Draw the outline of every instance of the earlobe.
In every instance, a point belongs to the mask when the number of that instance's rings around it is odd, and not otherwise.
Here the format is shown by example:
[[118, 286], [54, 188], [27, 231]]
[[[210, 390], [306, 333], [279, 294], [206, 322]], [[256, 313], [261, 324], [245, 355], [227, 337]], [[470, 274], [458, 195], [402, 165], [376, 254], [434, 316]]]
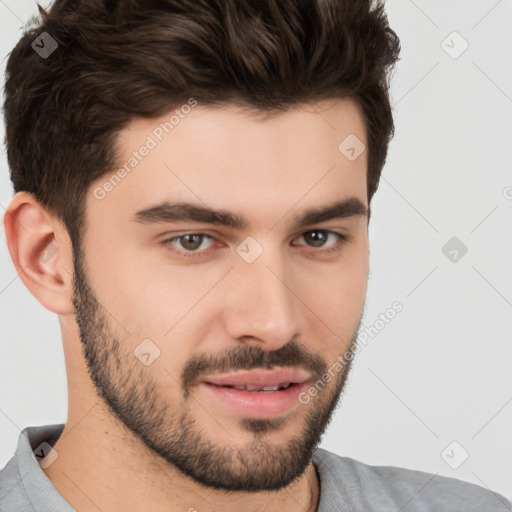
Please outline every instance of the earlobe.
[[59, 315], [73, 314], [72, 293], [72, 277], [73, 273], [71, 245], [66, 230], [59, 229], [60, 223], [58, 219], [47, 211], [31, 194], [24, 192], [19, 192], [13, 198], [4, 216], [4, 225], [8, 248], [17, 273], [33, 296], [47, 309]]

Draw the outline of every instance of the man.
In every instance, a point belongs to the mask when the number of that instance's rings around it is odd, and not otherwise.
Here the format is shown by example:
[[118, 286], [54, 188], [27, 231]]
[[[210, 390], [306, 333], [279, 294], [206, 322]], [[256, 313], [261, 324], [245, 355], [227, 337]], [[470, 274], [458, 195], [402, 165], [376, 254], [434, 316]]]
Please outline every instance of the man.
[[24, 429], [16, 453], [0, 474], [0, 510], [38, 510], [264, 511], [417, 510], [509, 511], [506, 498], [478, 486], [417, 471], [367, 465], [317, 448], [348, 377], [364, 304], [368, 274], [368, 227], [371, 201], [379, 181], [393, 127], [388, 95], [389, 73], [399, 54], [398, 38], [388, 26], [382, 5], [361, 0], [249, 1], [84, 1], [56, 0], [37, 26], [27, 31], [8, 58], [5, 99], [6, 143], [15, 195], [3, 219], [10, 253], [24, 284], [44, 307], [59, 315], [68, 377], [68, 416], [66, 424]]

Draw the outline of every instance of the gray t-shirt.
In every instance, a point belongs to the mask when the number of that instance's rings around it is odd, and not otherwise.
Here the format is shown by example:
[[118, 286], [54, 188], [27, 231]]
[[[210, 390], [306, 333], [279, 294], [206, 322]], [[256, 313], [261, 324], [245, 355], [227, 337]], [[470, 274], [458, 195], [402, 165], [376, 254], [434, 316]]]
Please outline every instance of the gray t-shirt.
[[[512, 512], [512, 504], [502, 496], [479, 486], [454, 479], [422, 472], [387, 466], [371, 466], [347, 457], [343, 457], [318, 447], [312, 457], [320, 478], [320, 501], [317, 512], [463, 512]], [[44, 442], [51, 446], [56, 442], [63, 429], [63, 424], [26, 428], [20, 434], [17, 449], [14, 455], [0, 472], [0, 512], [74, 512], [73, 508], [62, 497], [42, 470], [33, 453]]]

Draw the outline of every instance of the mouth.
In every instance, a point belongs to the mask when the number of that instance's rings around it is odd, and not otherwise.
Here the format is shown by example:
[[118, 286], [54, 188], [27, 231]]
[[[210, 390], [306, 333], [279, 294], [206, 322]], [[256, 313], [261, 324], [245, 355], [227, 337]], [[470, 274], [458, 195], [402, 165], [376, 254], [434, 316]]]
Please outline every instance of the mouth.
[[[227, 387], [240, 390], [263, 392], [274, 391], [278, 391], [282, 390], [287, 389], [291, 386], [297, 383], [293, 383], [287, 382], [289, 383], [282, 383], [278, 385], [270, 386], [265, 386], [259, 387], [261, 386], [243, 385], [225, 385], [219, 387]], [[216, 384], [211, 384], [214, 385]]]
[[264, 370], [240, 371], [235, 373], [210, 376], [204, 379], [199, 386], [208, 395], [209, 403], [219, 407], [230, 414], [234, 413], [239, 416], [258, 418], [270, 418], [287, 413], [299, 404], [298, 397], [301, 391], [305, 389], [311, 379], [311, 374], [303, 370], [292, 369]]
[[227, 374], [213, 375], [203, 379], [206, 383], [218, 386], [227, 387], [231, 387], [237, 389], [245, 389], [249, 391], [275, 391], [279, 389], [285, 389], [294, 384], [302, 384], [311, 379], [311, 374], [305, 370], [288, 368], [280, 368], [275, 370], [257, 369], [248, 371], [244, 370]]

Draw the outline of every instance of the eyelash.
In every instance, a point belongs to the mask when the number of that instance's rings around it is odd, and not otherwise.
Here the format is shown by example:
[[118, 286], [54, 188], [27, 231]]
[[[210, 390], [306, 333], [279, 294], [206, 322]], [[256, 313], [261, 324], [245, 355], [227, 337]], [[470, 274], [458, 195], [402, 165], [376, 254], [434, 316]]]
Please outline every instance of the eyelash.
[[[202, 257], [214, 247], [210, 247], [202, 250], [186, 251], [188, 250], [179, 250], [172, 247], [171, 248], [172, 242], [189, 235], [198, 235], [204, 238], [214, 239], [213, 237], [205, 233], [197, 232], [192, 232], [188, 233], [185, 233], [166, 239], [161, 242], [164, 247], [168, 250], [178, 253], [178, 255], [185, 257]], [[322, 247], [317, 248], [310, 246], [308, 246], [311, 252], [323, 254], [330, 254], [341, 249], [341, 246], [348, 241], [348, 236], [328, 229], [318, 229], [314, 230], [309, 230], [301, 234], [299, 238], [307, 234], [320, 232], [328, 235], [333, 235], [337, 237], [336, 243], [326, 249]]]

